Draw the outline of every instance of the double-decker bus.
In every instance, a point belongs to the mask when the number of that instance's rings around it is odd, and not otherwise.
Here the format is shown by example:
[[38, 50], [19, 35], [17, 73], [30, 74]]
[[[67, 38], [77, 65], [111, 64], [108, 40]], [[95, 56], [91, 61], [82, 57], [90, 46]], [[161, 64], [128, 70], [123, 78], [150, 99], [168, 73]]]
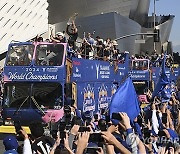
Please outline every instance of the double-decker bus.
[[146, 59], [134, 59], [132, 60], [131, 61], [130, 72], [129, 72], [134, 84], [137, 94], [143, 94], [145, 89], [150, 88], [151, 84], [151, 81], [150, 60]]
[[4, 90], [3, 113], [2, 113], [4, 125], [11, 125], [16, 120], [20, 120], [23, 125], [25, 125], [34, 120], [42, 121], [42, 115], [49, 109], [58, 109], [62, 107], [67, 97], [70, 97], [74, 99], [77, 106], [82, 112], [91, 111], [95, 112], [102, 109], [107, 108], [111, 100], [112, 95], [113, 95], [124, 77], [128, 76], [129, 69], [129, 59], [128, 54], [124, 54], [125, 58], [124, 62], [114, 64], [111, 62], [99, 60], [94, 60], [74, 58], [71, 59], [67, 58], [67, 44], [63, 43], [33, 42], [21, 42], [17, 43], [10, 43], [4, 67]]

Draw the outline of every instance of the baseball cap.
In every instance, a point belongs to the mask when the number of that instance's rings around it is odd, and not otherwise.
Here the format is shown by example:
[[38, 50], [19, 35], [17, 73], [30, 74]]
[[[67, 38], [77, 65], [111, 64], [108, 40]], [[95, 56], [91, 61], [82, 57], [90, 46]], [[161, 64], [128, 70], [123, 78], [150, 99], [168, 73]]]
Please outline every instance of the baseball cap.
[[18, 142], [15, 136], [9, 135], [10, 136], [6, 136], [3, 140], [3, 143], [5, 147], [6, 152], [8, 150], [10, 150], [17, 149], [18, 147]]
[[60, 32], [57, 32], [56, 35], [64, 37], [64, 33]]

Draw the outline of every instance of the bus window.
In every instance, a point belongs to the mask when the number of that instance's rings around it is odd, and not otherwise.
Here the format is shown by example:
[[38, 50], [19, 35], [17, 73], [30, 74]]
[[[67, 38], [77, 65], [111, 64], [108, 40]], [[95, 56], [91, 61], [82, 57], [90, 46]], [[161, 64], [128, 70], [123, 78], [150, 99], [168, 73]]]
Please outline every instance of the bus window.
[[135, 70], [148, 70], [149, 68], [149, 60], [147, 59], [136, 59], [138, 60], [133, 60], [132, 63], [132, 69]]
[[53, 106], [60, 106], [58, 107], [62, 106], [62, 100], [63, 102], [62, 97], [63, 99], [62, 94], [62, 85], [58, 83], [34, 83], [32, 91], [33, 91], [32, 96], [35, 99], [32, 99], [32, 106], [33, 108], [37, 108], [36, 103], [37, 102], [39, 106], [41, 106], [48, 109], [51, 108], [51, 109], [55, 107]]
[[29, 107], [29, 102], [28, 104], [29, 99], [30, 87], [30, 85], [26, 83], [7, 83], [5, 84], [4, 95], [4, 107], [8, 107], [19, 108], [21, 105], [22, 109], [24, 107]]
[[15, 66], [26, 66], [30, 65], [30, 64], [32, 61], [33, 54], [34, 50], [34, 46], [32, 45], [24, 45], [20, 44], [22, 45], [11, 46], [8, 52], [7, 57], [6, 65]]
[[36, 65], [40, 65], [55, 66], [61, 66], [62, 64], [64, 52], [64, 46], [61, 44], [46, 44], [48, 45], [40, 44], [42, 45], [38, 45], [36, 49]]
[[6, 83], [5, 86], [4, 103], [4, 107], [11, 108], [11, 107], [16, 108], [29, 108], [30, 106], [34, 108], [37, 108], [37, 103], [38, 105], [38, 106], [46, 108], [54, 108], [54, 106], [61, 106], [62, 104], [62, 85], [58, 83], [23, 83], [19, 82], [17, 83]]

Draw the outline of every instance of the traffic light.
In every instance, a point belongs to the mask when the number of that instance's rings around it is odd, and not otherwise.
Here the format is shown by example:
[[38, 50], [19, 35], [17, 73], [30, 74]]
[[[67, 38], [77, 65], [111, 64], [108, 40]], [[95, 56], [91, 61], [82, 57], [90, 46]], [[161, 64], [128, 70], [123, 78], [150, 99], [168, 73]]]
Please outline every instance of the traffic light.
[[160, 42], [159, 29], [154, 29], [154, 42]]

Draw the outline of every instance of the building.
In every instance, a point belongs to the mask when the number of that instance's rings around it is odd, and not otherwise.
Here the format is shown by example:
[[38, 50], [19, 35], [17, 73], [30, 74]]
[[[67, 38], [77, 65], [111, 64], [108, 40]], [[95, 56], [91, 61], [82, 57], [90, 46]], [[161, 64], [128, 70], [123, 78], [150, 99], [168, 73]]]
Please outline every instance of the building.
[[1, 0], [0, 5], [0, 54], [5, 53], [3, 52], [7, 51], [8, 45], [11, 41], [26, 41], [31, 39], [37, 35], [37, 34], [41, 34], [47, 31], [48, 29], [48, 11], [47, 9], [48, 5], [47, 0]]
[[[95, 30], [95, 35], [101, 36], [105, 39], [110, 36], [113, 39], [118, 38], [122, 36], [134, 33], [138, 33], [142, 32], [145, 33], [149, 32], [153, 32], [154, 26], [154, 16], [148, 16], [149, 8], [150, 4], [150, 0], [81, 0], [14, 0], [1, 0], [0, 7], [0, 54], [3, 54], [7, 49], [9, 43], [14, 40], [17, 41], [25, 41], [29, 40], [33, 38], [38, 34], [42, 34], [48, 31], [48, 24], [54, 24], [56, 28], [56, 31], [61, 31], [65, 29], [68, 18], [76, 12], [79, 14], [77, 20], [77, 24], [79, 27], [79, 35], [82, 39], [84, 32], [91, 32]], [[129, 50], [131, 54], [135, 54], [140, 52], [148, 52], [149, 54], [154, 51], [154, 47], [153, 37], [141, 36], [133, 36], [118, 41], [120, 51]], [[174, 17], [175, 16], [171, 15], [163, 16], [155, 16], [155, 20], [156, 28], [160, 29], [160, 35], [161, 41], [155, 44], [157, 52], [160, 53], [162, 48], [166, 50], [171, 29], [173, 22]], [[137, 39], [142, 39], [146, 42], [142, 44], [138, 43]]]
[[[77, 24], [79, 28], [80, 37], [83, 37], [83, 32], [91, 32], [95, 30], [97, 35], [99, 35], [105, 38], [109, 36], [113, 39], [118, 38], [122, 36], [131, 34], [136, 33], [154, 33], [154, 20], [155, 22], [155, 28], [160, 30], [160, 42], [154, 43], [153, 36], [146, 35], [142, 36], [135, 36], [123, 39], [118, 41], [120, 50], [128, 50], [132, 54], [147, 52], [150, 54], [155, 50], [160, 53], [162, 49], [166, 51], [171, 28], [173, 23], [174, 15], [152, 16], [148, 16], [149, 8], [150, 4], [150, 0], [88, 0], [68, 0], [64, 1], [56, 0], [48, 0], [49, 6], [48, 8], [49, 14], [48, 20], [50, 24], [56, 24], [56, 31], [61, 31], [65, 29], [68, 18], [76, 12], [79, 14], [77, 20]], [[146, 43], [138, 43], [137, 44], [138, 40]]]

